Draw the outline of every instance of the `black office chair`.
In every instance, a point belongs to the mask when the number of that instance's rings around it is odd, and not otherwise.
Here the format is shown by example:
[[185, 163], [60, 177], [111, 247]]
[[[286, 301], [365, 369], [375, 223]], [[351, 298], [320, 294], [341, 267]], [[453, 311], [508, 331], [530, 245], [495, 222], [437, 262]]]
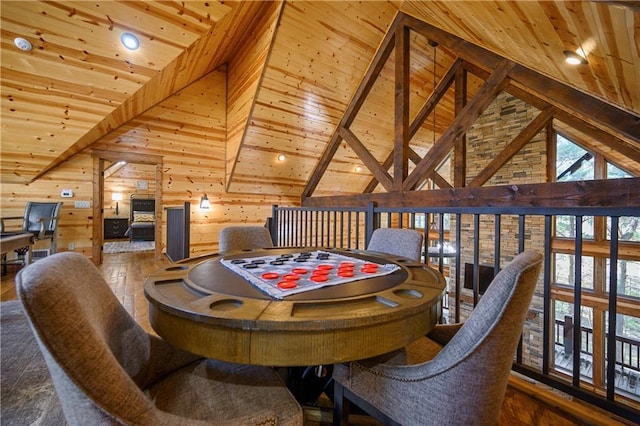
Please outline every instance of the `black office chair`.
[[[57, 252], [57, 228], [63, 202], [27, 202], [25, 207], [24, 216], [20, 216], [0, 218], [0, 233], [15, 232], [29, 232], [33, 234], [35, 241], [42, 240], [51, 240], [50, 247], [50, 253], [53, 254]], [[13, 226], [4, 222], [14, 221], [18, 221], [22, 220], [22, 227], [18, 227], [17, 223]]]

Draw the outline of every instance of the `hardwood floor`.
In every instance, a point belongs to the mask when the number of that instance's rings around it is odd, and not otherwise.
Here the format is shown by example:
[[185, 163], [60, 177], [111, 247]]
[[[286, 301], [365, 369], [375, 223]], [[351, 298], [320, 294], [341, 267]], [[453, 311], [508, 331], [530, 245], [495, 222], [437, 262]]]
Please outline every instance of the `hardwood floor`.
[[[146, 331], [153, 332], [149, 324], [147, 300], [144, 296], [143, 283], [147, 276], [154, 271], [171, 263], [165, 258], [159, 261], [154, 260], [152, 252], [105, 254], [103, 264], [99, 267], [105, 279], [110, 285], [114, 293], [127, 310]], [[9, 265], [7, 274], [2, 277], [0, 284], [0, 301], [13, 300], [17, 299], [14, 280], [19, 267]]]
[[[565, 396], [560, 398], [557, 392], [541, 391], [527, 379], [512, 378], [506, 394], [499, 425], [523, 424], [521, 425], [538, 424], [574, 425], [585, 424], [630, 424], [624, 421], [617, 422], [610, 415], [585, 404], [573, 402]], [[171, 264], [166, 258], [159, 261], [154, 260], [152, 252], [110, 254], [104, 255], [104, 262], [99, 268], [115, 294], [123, 305], [146, 331], [153, 333], [148, 320], [148, 306], [143, 290], [143, 283], [151, 272]], [[321, 426], [331, 424], [331, 401], [322, 396], [315, 407], [304, 407], [305, 417], [305, 426]], [[14, 280], [19, 267], [10, 266], [6, 275], [0, 278], [0, 301], [13, 300], [17, 298]], [[379, 425], [379, 423], [364, 415], [355, 415], [350, 417], [350, 424], [366, 426]]]

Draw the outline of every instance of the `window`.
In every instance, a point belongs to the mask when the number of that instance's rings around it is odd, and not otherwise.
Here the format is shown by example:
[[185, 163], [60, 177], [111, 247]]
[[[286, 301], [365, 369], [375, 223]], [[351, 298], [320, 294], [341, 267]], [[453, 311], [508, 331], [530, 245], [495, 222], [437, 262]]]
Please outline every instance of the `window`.
[[[554, 280], [556, 284], [569, 286], [573, 287], [575, 283], [575, 277], [576, 265], [575, 256], [571, 254], [566, 254], [554, 253]], [[594, 263], [592, 257], [583, 256], [581, 266], [581, 277], [579, 278], [583, 289], [594, 289], [594, 279], [593, 281]]]
[[556, 181], [594, 180], [594, 155], [560, 135], [557, 135], [556, 152]]

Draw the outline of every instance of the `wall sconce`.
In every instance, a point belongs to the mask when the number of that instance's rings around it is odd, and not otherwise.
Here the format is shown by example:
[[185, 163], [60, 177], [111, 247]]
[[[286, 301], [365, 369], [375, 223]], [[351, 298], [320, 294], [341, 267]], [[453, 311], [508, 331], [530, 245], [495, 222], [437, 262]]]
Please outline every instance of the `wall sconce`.
[[115, 201], [116, 201], [115, 214], [116, 218], [119, 214], [119, 206], [118, 202], [122, 200], [123, 198], [123, 197], [122, 193], [112, 193], [112, 200]]
[[210, 207], [210, 203], [208, 198], [206, 194], [205, 194], [201, 197], [200, 204], [200, 208], [203, 209], [209, 209]]

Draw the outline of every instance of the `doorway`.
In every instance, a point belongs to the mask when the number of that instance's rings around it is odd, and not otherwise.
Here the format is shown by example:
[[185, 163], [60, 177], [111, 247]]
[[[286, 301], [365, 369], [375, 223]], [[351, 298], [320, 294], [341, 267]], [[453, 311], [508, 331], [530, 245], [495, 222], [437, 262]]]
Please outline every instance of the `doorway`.
[[114, 163], [121, 161], [128, 163], [137, 164], [151, 165], [155, 167], [154, 174], [154, 184], [153, 196], [155, 200], [155, 220], [154, 239], [155, 243], [154, 258], [159, 261], [162, 257], [161, 244], [159, 244], [161, 239], [162, 209], [162, 157], [158, 156], [134, 154], [116, 151], [109, 151], [93, 150], [93, 227], [93, 234], [92, 257], [93, 261], [97, 266], [103, 263], [104, 227], [104, 222], [105, 214], [103, 206], [105, 205], [105, 172], [108, 167]]

